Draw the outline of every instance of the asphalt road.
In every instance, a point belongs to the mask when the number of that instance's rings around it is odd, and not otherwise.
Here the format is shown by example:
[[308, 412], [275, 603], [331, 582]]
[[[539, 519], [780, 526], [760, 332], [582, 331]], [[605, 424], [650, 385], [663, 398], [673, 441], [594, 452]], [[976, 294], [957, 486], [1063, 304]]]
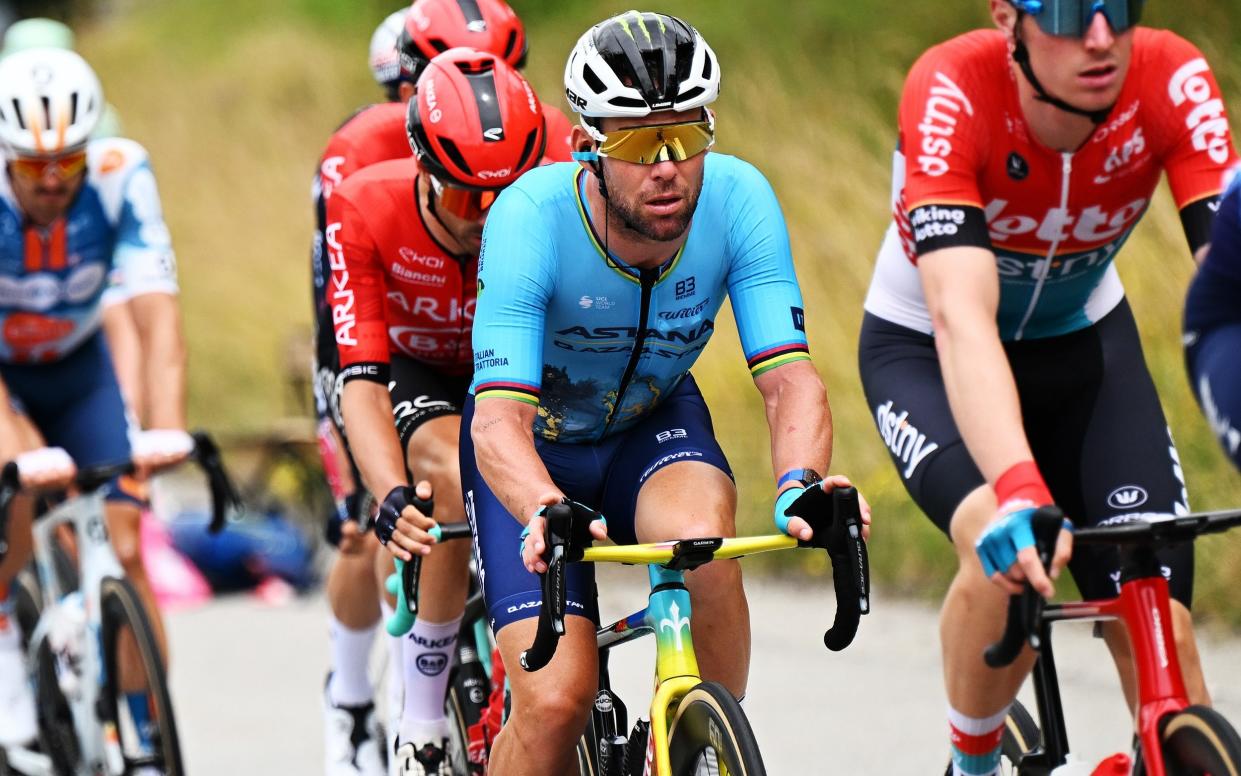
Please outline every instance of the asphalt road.
[[[751, 682], [746, 704], [770, 774], [941, 774], [947, 758], [942, 684], [939, 675], [937, 613], [931, 607], [879, 597], [853, 645], [842, 653], [828, 653], [821, 644], [822, 632], [833, 614], [831, 590], [753, 581], [747, 584], [754, 632]], [[322, 773], [321, 695], [326, 661], [325, 602], [317, 595], [274, 607], [247, 596], [220, 599], [198, 610], [169, 614], [173, 689], [188, 770], [195, 776], [262, 776]], [[1127, 747], [1131, 731], [1117, 681], [1103, 642], [1091, 638], [1089, 626], [1065, 625], [1056, 633], [1055, 646], [1074, 756], [1096, 759]], [[1216, 707], [1241, 727], [1241, 640], [1205, 637], [1202, 646], [1206, 672]], [[654, 643], [644, 639], [619, 649], [612, 662], [614, 682], [632, 712], [649, 702]], [[618, 568], [604, 576], [604, 616], [620, 616], [643, 604], [644, 575], [640, 569]]]

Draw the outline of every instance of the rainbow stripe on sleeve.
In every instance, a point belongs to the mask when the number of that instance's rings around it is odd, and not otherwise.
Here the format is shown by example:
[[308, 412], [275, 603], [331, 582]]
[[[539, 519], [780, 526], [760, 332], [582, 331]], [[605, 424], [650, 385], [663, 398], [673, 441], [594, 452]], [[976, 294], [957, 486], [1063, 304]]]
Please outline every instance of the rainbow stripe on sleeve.
[[769, 370], [794, 361], [809, 360], [808, 346], [805, 342], [793, 341], [780, 344], [758, 352], [748, 358], [747, 362], [753, 378]]
[[492, 381], [476, 385], [474, 392], [476, 402], [484, 399], [497, 398], [503, 398], [522, 402], [536, 406], [539, 406], [540, 388], [534, 384], [511, 381]]

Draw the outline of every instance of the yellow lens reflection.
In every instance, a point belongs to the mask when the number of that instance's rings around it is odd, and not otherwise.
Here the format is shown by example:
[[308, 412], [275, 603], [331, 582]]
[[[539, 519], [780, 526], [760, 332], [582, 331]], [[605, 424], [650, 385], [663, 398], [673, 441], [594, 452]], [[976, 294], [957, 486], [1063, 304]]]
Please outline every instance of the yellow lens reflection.
[[634, 127], [615, 130], [607, 134], [606, 139], [600, 146], [600, 155], [628, 162], [642, 164], [651, 164], [664, 161], [683, 161], [707, 150], [714, 142], [713, 130], [708, 120], [683, 123]]

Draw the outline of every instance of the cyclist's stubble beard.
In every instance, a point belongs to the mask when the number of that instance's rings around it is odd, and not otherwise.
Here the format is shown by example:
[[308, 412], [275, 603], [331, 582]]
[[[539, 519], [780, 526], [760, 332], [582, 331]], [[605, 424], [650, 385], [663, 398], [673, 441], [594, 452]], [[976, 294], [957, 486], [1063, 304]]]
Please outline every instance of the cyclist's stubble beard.
[[86, 173], [82, 171], [72, 178], [62, 181], [50, 175], [36, 181], [13, 173], [11, 167], [7, 172], [14, 197], [27, 219], [36, 226], [45, 227], [66, 213], [83, 186]]
[[[680, 238], [690, 225], [701, 193], [703, 179], [701, 167], [696, 180], [691, 181], [679, 175], [671, 180], [655, 181], [648, 178], [634, 191], [626, 192], [613, 175], [608, 175], [608, 165], [601, 165], [606, 191], [606, 206], [608, 210], [608, 221], [616, 228], [627, 230], [651, 241], [666, 242]], [[643, 203], [661, 195], [681, 197], [686, 203], [675, 215], [665, 217], [645, 215], [641, 212]]]

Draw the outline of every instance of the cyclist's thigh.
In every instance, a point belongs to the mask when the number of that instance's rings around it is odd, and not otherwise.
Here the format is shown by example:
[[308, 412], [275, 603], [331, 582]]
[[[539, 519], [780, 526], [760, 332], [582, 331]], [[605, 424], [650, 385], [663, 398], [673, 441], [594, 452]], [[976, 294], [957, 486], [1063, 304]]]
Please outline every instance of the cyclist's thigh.
[[[1092, 400], [1083, 397], [1082, 405], [1090, 412], [1077, 440], [1065, 435], [1063, 442], [1080, 450], [1080, 511], [1072, 516], [1079, 524], [1092, 525], [1126, 520], [1125, 516], [1144, 512], [1183, 514], [1188, 512], [1187, 495], [1178, 457], [1153, 382], [1146, 367], [1137, 330], [1128, 305], [1124, 303], [1093, 327], [1097, 336], [1100, 365], [1097, 391]], [[1080, 589], [1087, 598], [1115, 596], [1118, 592], [1119, 560], [1115, 548], [1079, 546], [1069, 566]], [[1192, 596], [1193, 572], [1193, 545], [1188, 543], [1158, 551], [1174, 598], [1189, 606]], [[1057, 483], [1052, 483], [1053, 494], [1057, 493]]]
[[[542, 598], [541, 577], [527, 571], [520, 557], [520, 537], [522, 526], [507, 510], [491, 490], [477, 469], [470, 430], [474, 406], [473, 396], [468, 396], [464, 407], [459, 448], [461, 477], [467, 517], [473, 530], [475, 558], [492, 628], [498, 633], [508, 624], [537, 616]], [[566, 612], [597, 622], [593, 565], [577, 563], [568, 566]], [[597, 500], [578, 495], [558, 477], [566, 467], [563, 461], [547, 466], [553, 480], [571, 497], [590, 505]], [[560, 447], [579, 447], [583, 456], [592, 456], [592, 447], [561, 445]], [[593, 460], [586, 460], [579, 470], [591, 469]], [[547, 464], [547, 445], [539, 453]]]
[[735, 536], [736, 492], [728, 462], [715, 437], [708, 408], [692, 376], [687, 375], [674, 391], [648, 416], [624, 433], [609, 467], [600, 508], [609, 518], [609, 535], [619, 544], [681, 538], [691, 535]]
[[1237, 468], [1241, 470], [1241, 357], [1241, 322], [1214, 327], [1201, 333], [1194, 344], [1187, 349], [1187, 361], [1192, 386], [1212, 431]]
[[102, 334], [97, 333], [75, 351], [59, 361], [36, 365], [6, 366], [2, 373], [10, 390], [19, 400], [49, 445], [63, 447], [80, 467], [121, 462], [129, 459], [128, 422], [119, 387]]
[[862, 326], [859, 345], [859, 367], [865, 395], [882, 440], [905, 488], [924, 513], [947, 535], [955, 512], [968, 495], [986, 483], [965, 446], [951, 412], [933, 338], [928, 335], [888, 322], [867, 313]]

